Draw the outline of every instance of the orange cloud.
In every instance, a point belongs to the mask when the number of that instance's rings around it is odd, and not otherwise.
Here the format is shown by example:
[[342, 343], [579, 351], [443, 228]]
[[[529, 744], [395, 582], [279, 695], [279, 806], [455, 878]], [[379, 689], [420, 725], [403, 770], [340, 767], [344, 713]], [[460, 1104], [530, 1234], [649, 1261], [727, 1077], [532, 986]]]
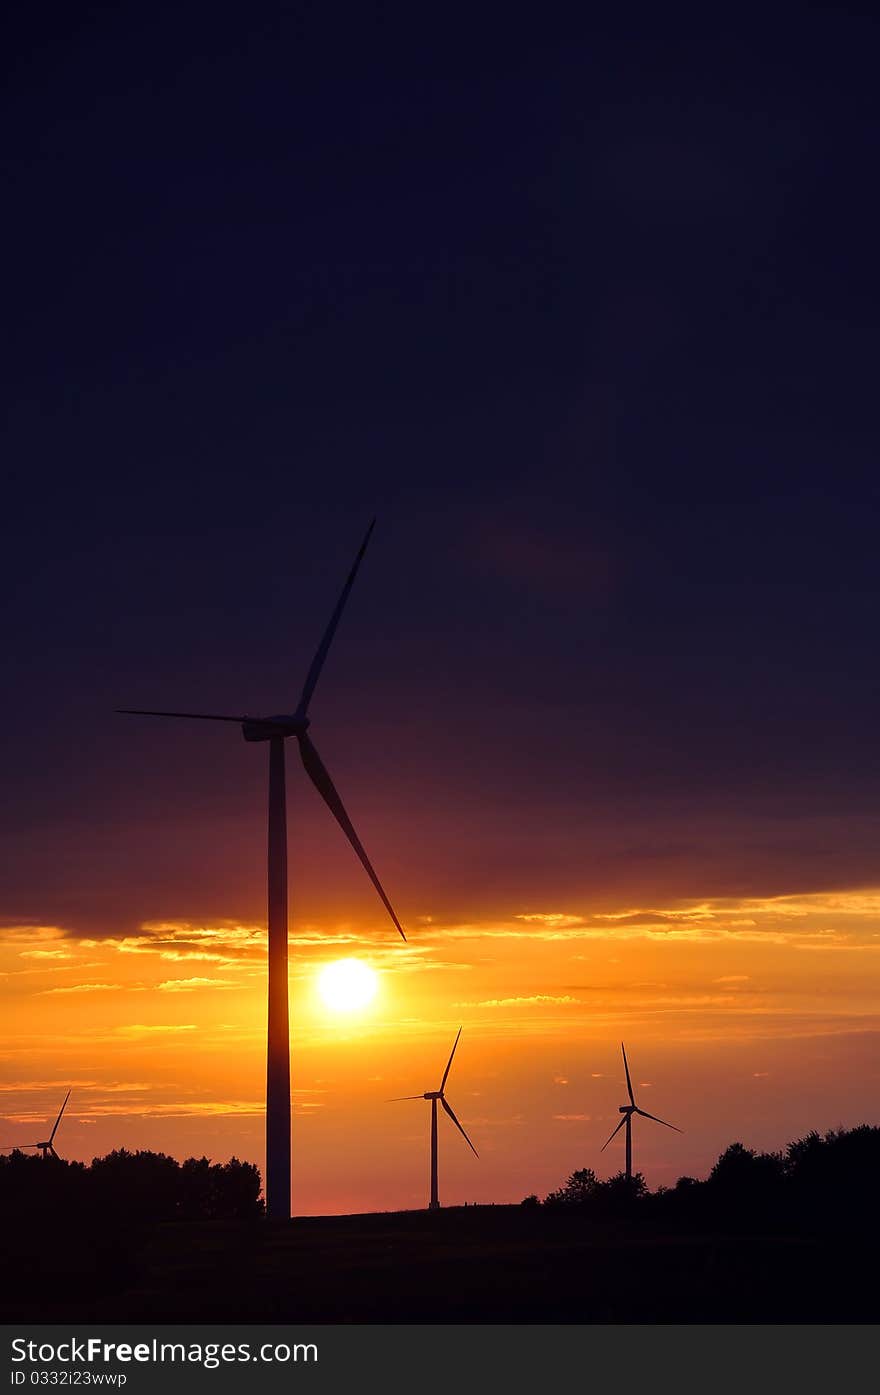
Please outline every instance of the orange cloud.
[[238, 987], [233, 981], [198, 977], [192, 977], [187, 979], [167, 980], [158, 984], [157, 988], [161, 991], [174, 992], [189, 992], [205, 988], [227, 989]]
[[104, 991], [121, 991], [125, 986], [120, 984], [112, 983], [88, 983], [75, 985], [58, 987], [41, 991], [43, 995], [59, 994], [71, 994], [88, 993]]

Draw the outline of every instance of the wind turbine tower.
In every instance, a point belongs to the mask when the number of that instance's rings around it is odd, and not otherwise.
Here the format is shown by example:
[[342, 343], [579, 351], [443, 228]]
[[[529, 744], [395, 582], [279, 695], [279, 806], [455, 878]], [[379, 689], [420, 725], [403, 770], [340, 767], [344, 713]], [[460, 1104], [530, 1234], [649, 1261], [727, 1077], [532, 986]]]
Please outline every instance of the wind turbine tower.
[[682, 1133], [681, 1129], [641, 1109], [636, 1105], [627, 1060], [624, 1044], [621, 1043], [629, 1100], [628, 1104], [619, 1108], [619, 1112], [624, 1116], [620, 1121], [600, 1151], [604, 1151], [620, 1129], [625, 1127], [625, 1173], [628, 1181], [632, 1180], [632, 1120], [634, 1113]]
[[467, 1134], [445, 1097], [445, 1087], [462, 1029], [460, 1027], [442, 1077], [439, 1089], [408, 1097], [398, 1097], [387, 1102], [400, 1102], [404, 1100], [424, 1099], [431, 1102], [431, 1184], [429, 1209], [436, 1209], [440, 1208], [438, 1184], [438, 1116], [437, 1107], [438, 1101], [461, 1133], [474, 1155], [479, 1156]]
[[368, 858], [328, 772], [308, 734], [310, 724], [309, 707], [343, 611], [375, 525], [375, 518], [370, 524], [309, 670], [295, 711], [264, 717], [134, 709], [116, 709], [123, 714], [239, 723], [245, 742], [268, 743], [268, 1012], [266, 1114], [266, 1211], [270, 1220], [290, 1219], [290, 1062], [288, 1002], [288, 909], [285, 745], [288, 738], [296, 738], [303, 768], [344, 832], [374, 886], [401, 938], [406, 939], [402, 926]]

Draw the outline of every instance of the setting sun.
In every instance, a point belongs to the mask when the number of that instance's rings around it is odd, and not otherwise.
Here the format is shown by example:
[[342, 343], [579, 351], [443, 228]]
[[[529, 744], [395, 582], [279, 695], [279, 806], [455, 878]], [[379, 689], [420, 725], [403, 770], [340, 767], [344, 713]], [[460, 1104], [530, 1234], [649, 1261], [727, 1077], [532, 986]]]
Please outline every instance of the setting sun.
[[362, 961], [355, 959], [344, 959], [329, 964], [321, 971], [318, 981], [318, 991], [325, 1005], [336, 1012], [352, 1011], [367, 1005], [375, 995], [378, 985], [377, 974]]

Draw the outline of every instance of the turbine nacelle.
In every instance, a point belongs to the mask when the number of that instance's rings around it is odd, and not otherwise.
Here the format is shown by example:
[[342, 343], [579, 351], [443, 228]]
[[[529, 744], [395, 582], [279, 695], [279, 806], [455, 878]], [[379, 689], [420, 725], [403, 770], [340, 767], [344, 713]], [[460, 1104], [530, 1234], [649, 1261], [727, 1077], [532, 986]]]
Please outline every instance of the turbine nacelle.
[[277, 714], [263, 719], [247, 719], [242, 722], [242, 733], [245, 741], [250, 742], [268, 741], [274, 738], [284, 738], [304, 735], [310, 724], [309, 718], [304, 716], [281, 714]]

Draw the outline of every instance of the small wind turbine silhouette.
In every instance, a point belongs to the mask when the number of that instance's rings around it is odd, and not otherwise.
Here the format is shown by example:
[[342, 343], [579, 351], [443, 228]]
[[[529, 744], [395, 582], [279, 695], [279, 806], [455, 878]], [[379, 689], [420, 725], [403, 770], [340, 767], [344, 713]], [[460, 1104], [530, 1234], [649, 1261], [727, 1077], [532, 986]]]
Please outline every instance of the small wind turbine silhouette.
[[600, 1151], [604, 1151], [613, 1138], [621, 1128], [626, 1127], [625, 1139], [626, 1154], [625, 1169], [627, 1181], [632, 1179], [632, 1115], [636, 1114], [664, 1125], [678, 1132], [684, 1132], [679, 1128], [639, 1108], [635, 1102], [624, 1044], [621, 1042], [626, 1079], [630, 1102], [627, 1106], [621, 1106], [618, 1111], [624, 1116], [620, 1121]]
[[397, 1097], [387, 1102], [400, 1102], [406, 1100], [424, 1099], [431, 1101], [431, 1193], [429, 1209], [438, 1209], [440, 1205], [438, 1191], [438, 1123], [437, 1106], [438, 1100], [465, 1139], [475, 1156], [479, 1156], [467, 1134], [445, 1097], [445, 1087], [462, 1029], [460, 1027], [457, 1035], [438, 1090], [407, 1097]]
[[269, 1219], [290, 1219], [290, 1062], [289, 1058], [287, 850], [284, 740], [295, 736], [305, 771], [343, 830], [403, 940], [407, 938], [356, 833], [329, 774], [307, 733], [310, 722], [308, 709], [332, 641], [376, 522], [372, 520], [306, 677], [302, 693], [295, 712], [262, 718], [199, 713], [116, 709], [126, 714], [239, 723], [246, 742], [269, 742], [268, 877], [268, 1021], [266, 1123], [266, 1208]]
[[56, 1118], [48, 1140], [25, 1145], [21, 1144], [14, 1145], [15, 1149], [24, 1150], [36, 1149], [40, 1150], [44, 1159], [51, 1157], [58, 1159], [58, 1155], [53, 1146], [54, 1138], [71, 1093], [69, 1089]]

